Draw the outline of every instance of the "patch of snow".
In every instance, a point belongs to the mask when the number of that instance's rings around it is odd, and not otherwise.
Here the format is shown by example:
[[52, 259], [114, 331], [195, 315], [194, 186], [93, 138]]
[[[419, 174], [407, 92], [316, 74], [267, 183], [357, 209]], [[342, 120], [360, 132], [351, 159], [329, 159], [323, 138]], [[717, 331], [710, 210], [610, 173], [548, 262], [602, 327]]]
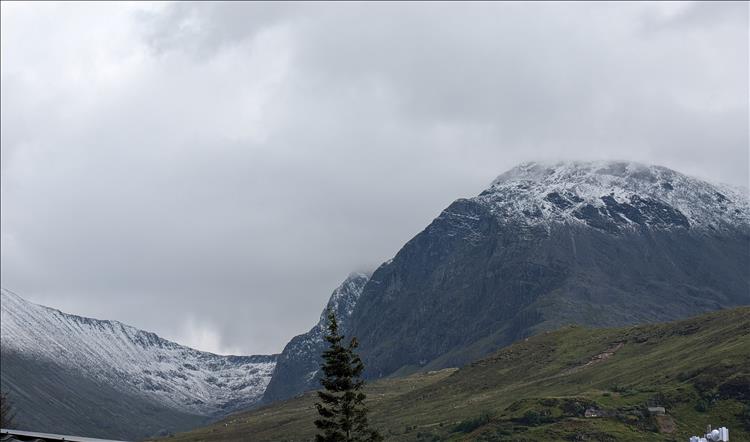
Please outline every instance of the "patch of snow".
[[[329, 309], [335, 313], [339, 324], [340, 333], [346, 337], [351, 315], [358, 300], [364, 288], [370, 277], [367, 273], [351, 273], [346, 279], [332, 294], [325, 308], [320, 315], [318, 323], [307, 333], [296, 336], [287, 345], [279, 358], [285, 362], [295, 359], [300, 360], [318, 359], [318, 355], [325, 346], [324, 339], [327, 323], [327, 313]], [[314, 377], [318, 370], [309, 373], [310, 380]]]

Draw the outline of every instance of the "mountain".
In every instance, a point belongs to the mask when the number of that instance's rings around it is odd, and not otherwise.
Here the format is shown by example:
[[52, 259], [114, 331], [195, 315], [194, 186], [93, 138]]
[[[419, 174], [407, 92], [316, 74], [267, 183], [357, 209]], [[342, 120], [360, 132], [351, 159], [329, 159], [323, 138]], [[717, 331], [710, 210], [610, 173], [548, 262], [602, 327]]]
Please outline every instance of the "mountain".
[[[459, 369], [449, 369], [373, 381], [366, 386], [371, 423], [390, 441], [602, 441], [687, 441], [691, 435], [701, 434], [708, 424], [729, 427], [732, 441], [750, 441], [750, 307], [739, 307], [676, 322], [625, 327], [592, 329], [576, 326], [568, 326], [523, 340]], [[228, 417], [224, 421], [169, 438], [171, 442], [187, 442], [211, 440], [300, 441], [313, 440], [316, 395], [311, 392], [292, 399]], [[662, 406], [666, 411], [663, 416], [650, 415], [647, 406]]]
[[750, 206], [747, 195], [728, 186], [711, 184], [663, 167], [624, 162], [567, 162], [550, 164], [526, 163], [505, 172], [476, 197], [456, 200], [399, 251], [394, 258], [379, 267], [364, 286], [349, 319], [348, 333], [358, 337], [368, 377], [376, 378], [463, 365], [525, 337], [569, 323], [606, 327], [671, 320], [728, 307], [750, 304]]
[[296, 336], [287, 344], [278, 358], [274, 373], [263, 397], [263, 402], [266, 403], [290, 397], [299, 392], [314, 388], [318, 385], [320, 366], [322, 362], [320, 355], [327, 345], [323, 338], [327, 322], [327, 311], [331, 309], [336, 315], [342, 334], [347, 335], [349, 327], [350, 317], [366, 283], [369, 279], [369, 275], [362, 273], [352, 273], [346, 279], [332, 294], [315, 327], [305, 334]]
[[155, 334], [137, 329], [116, 321], [100, 320], [71, 315], [27, 301], [4, 288], [1, 292], [0, 379], [3, 390], [8, 392], [18, 411], [18, 425], [30, 430], [98, 437], [133, 439], [146, 437], [161, 431], [167, 432], [188, 428], [237, 410], [253, 406], [261, 398], [275, 365], [276, 356], [223, 356], [192, 349], [161, 338]]

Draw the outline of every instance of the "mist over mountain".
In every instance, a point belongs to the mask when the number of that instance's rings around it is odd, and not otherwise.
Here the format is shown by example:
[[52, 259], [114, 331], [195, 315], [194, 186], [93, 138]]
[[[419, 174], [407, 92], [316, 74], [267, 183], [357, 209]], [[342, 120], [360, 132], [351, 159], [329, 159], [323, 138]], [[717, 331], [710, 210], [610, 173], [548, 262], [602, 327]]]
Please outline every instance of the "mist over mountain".
[[[347, 332], [358, 338], [368, 377], [377, 378], [465, 364], [524, 337], [571, 323], [600, 327], [671, 320], [709, 311], [750, 303], [750, 211], [747, 195], [738, 189], [709, 183], [663, 167], [626, 162], [596, 162], [524, 163], [504, 173], [476, 197], [456, 200], [387, 262], [380, 266], [365, 284], [348, 320]], [[278, 365], [271, 382], [296, 376], [298, 388], [280, 395], [276, 388], [267, 390], [266, 399], [273, 400], [318, 386], [309, 373], [319, 349], [311, 346], [307, 355], [297, 354], [294, 359], [305, 363]], [[294, 339], [286, 348], [298, 348]]]

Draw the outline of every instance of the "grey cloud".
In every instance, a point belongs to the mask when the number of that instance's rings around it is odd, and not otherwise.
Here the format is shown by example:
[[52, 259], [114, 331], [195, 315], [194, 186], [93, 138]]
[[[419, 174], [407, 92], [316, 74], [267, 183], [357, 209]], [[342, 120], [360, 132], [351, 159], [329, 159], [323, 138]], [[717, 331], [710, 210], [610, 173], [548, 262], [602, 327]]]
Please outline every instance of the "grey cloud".
[[[2, 284], [35, 300], [91, 316], [114, 318], [189, 343], [198, 325], [219, 336], [210, 349], [236, 349], [250, 353], [279, 351], [287, 339], [313, 325], [330, 292], [351, 270], [371, 270], [388, 258], [454, 199], [479, 193], [497, 174], [523, 160], [618, 158], [658, 163], [716, 181], [744, 185], [748, 180], [747, 20], [736, 19], [733, 5], [458, 3], [180, 3], [156, 7], [75, 5], [60, 12], [42, 4], [2, 10]], [[52, 24], [29, 39], [38, 22]]]
[[711, 2], [694, 1], [686, 4], [674, 14], [666, 16], [657, 14], [644, 14], [644, 28], [650, 30], [666, 30], [673, 29], [677, 30], [693, 28], [705, 29], [709, 31], [716, 28], [729, 26], [747, 29], [748, 21], [748, 3], [744, 2], [721, 1]]
[[199, 57], [207, 57], [224, 48], [256, 35], [263, 30], [288, 21], [292, 18], [310, 9], [306, 3], [284, 2], [239, 2], [231, 7], [217, 2], [185, 2], [172, 4], [166, 10], [155, 12], [142, 12], [137, 15], [143, 36], [157, 54], [173, 51], [189, 52]]

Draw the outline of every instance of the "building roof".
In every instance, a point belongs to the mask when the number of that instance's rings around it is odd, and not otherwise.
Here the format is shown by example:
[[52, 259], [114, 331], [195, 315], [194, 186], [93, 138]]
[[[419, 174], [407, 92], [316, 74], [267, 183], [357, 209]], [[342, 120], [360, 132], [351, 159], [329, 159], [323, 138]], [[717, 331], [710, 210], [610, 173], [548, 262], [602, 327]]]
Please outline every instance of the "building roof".
[[5, 429], [0, 429], [0, 442], [58, 442], [62, 441], [71, 442], [123, 442], [119, 441], [74, 436], [54, 434]]

